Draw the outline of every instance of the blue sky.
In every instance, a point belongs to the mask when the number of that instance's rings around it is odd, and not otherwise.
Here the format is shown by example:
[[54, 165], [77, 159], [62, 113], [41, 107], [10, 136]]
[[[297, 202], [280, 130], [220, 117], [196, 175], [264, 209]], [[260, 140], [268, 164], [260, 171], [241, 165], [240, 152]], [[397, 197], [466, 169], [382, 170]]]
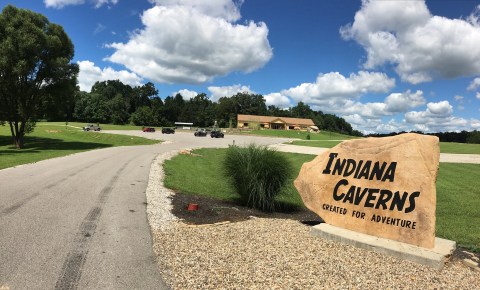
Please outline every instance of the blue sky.
[[62, 25], [75, 45], [75, 61], [80, 65], [79, 86], [88, 92], [95, 81], [118, 79], [133, 86], [152, 81], [163, 98], [180, 92], [186, 99], [204, 92], [213, 100], [243, 91], [265, 95], [267, 104], [287, 108], [302, 100], [314, 109], [342, 116], [356, 129], [365, 133], [419, 130], [430, 132], [480, 129], [480, 1], [464, 0], [425, 1], [419, 0], [402, 1], [304, 0], [93, 0], [17, 0], [4, 3], [45, 14], [51, 22]]

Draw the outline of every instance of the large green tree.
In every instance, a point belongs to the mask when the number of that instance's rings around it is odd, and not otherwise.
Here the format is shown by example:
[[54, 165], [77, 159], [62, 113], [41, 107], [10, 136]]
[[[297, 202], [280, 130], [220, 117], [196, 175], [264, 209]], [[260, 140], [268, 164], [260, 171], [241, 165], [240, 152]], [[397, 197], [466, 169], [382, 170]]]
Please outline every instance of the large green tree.
[[0, 15], [0, 115], [10, 126], [12, 137], [16, 147], [21, 149], [24, 145], [24, 138], [25, 134], [34, 122], [43, 101], [53, 95], [65, 93], [65, 85], [61, 85], [75, 80], [78, 74], [78, 66], [71, 63], [74, 53], [74, 47], [70, 39], [61, 26], [52, 23], [43, 15], [9, 5], [3, 9]]
[[189, 120], [195, 124], [195, 126], [206, 127], [214, 125], [216, 118], [216, 112], [212, 101], [203, 93], [202, 93], [189, 100], [185, 102], [184, 108], [180, 117], [181, 120]]

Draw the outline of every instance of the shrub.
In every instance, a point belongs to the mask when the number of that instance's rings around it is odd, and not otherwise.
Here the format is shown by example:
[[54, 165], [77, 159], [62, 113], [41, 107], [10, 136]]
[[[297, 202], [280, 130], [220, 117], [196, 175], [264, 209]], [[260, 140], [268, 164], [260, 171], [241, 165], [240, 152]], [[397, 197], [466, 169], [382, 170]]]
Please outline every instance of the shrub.
[[310, 133], [307, 133], [306, 138], [306, 140], [310, 140], [311, 138]]
[[245, 204], [250, 207], [258, 209], [263, 211], [270, 212], [275, 210], [275, 197], [278, 196], [288, 180], [292, 175], [292, 166], [284, 155], [276, 151], [263, 146], [259, 146], [252, 144], [246, 147], [230, 146], [227, 151], [224, 165], [225, 173]]

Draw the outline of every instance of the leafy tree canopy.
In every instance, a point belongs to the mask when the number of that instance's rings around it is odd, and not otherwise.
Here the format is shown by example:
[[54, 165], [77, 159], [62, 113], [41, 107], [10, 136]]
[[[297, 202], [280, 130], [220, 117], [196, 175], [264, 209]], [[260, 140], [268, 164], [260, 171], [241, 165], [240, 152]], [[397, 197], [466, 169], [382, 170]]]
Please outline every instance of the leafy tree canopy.
[[70, 63], [74, 54], [74, 48], [73, 44], [61, 26], [49, 22], [45, 16], [31, 11], [7, 5], [0, 15], [0, 117], [9, 123], [13, 140], [17, 148], [22, 148], [24, 144], [24, 135], [35, 121], [43, 102], [54, 96], [63, 94], [72, 89], [71, 83], [75, 83], [78, 72], [78, 65]]

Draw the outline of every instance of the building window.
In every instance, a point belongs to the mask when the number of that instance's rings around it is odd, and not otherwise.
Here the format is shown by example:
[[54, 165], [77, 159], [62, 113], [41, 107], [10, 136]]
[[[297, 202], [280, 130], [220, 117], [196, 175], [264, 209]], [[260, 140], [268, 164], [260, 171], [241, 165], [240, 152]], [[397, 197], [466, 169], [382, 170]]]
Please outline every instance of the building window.
[[248, 127], [248, 123], [243, 123], [244, 128], [245, 127]]

